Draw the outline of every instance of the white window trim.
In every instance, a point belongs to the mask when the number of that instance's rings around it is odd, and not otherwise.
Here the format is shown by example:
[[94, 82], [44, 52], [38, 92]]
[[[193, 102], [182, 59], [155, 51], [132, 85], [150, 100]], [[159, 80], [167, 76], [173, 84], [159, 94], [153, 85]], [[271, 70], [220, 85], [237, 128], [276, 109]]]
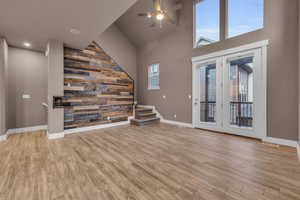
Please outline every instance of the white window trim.
[[[147, 74], [148, 78], [147, 82], [148, 80], [147, 86], [148, 84], [148, 90], [160, 90], [160, 63], [154, 63], [149, 65], [148, 64]], [[159, 68], [158, 69], [159, 84], [159, 86], [157, 87], [152, 87], [150, 83], [151, 83], [150, 80], [150, 70], [151, 66], [155, 65], [157, 64]]]
[[193, 47], [194, 49], [198, 48], [196, 45], [197, 41], [196, 43], [196, 23], [195, 25], [196, 21], [195, 19], [196, 17], [196, 4], [197, 3], [193, 2]]
[[160, 87], [156, 87], [158, 88], [148, 88], [148, 90], [160, 90]]
[[200, 56], [193, 57], [192, 59], [191, 59], [193, 63], [196, 63], [198, 61], [209, 59], [216, 57], [222, 56], [225, 55], [232, 54], [237, 52], [249, 50], [259, 48], [266, 47], [269, 43], [269, 41], [267, 40], [264, 40], [256, 42], [253, 43], [240, 46], [233, 48], [220, 51], [204, 55]]
[[243, 35], [258, 31], [264, 29], [266, 24], [266, 18], [265, 7], [266, 5], [265, 0], [264, 0], [264, 4], [263, 23], [263, 27], [259, 29], [254, 30], [238, 35], [230, 37], [228, 31], [229, 31], [228, 24], [228, 0], [225, 0], [225, 5], [226, 9], [225, 14], [225, 34], [224, 38], [221, 34], [222, 30], [222, 13], [221, 8], [222, 10], [222, 5], [221, 1], [223, 0], [220, 0], [220, 25], [219, 23], [220, 31], [220, 37], [219, 41], [203, 46], [199, 47], [196, 46], [197, 43], [196, 38], [196, 4], [202, 2], [193, 2], [193, 48], [196, 49], [201, 48], [212, 45], [216, 43], [222, 42], [222, 41], [235, 38], [240, 36]]

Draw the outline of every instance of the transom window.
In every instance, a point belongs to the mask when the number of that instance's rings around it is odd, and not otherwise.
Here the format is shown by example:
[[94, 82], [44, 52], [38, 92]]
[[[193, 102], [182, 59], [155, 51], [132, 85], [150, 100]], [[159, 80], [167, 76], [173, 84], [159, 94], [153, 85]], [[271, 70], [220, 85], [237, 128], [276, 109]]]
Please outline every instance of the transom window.
[[205, 1], [201, 1], [195, 5], [195, 11], [196, 9], [195, 15], [196, 47], [199, 47], [216, 42], [220, 40], [220, 0], [203, 0]]
[[[195, 31], [194, 36], [194, 47], [201, 47], [222, 40], [240, 35], [257, 30], [264, 28], [264, 0], [195, 0], [195, 12], [194, 27]], [[222, 9], [226, 12], [221, 12]]]
[[264, 27], [264, 0], [227, 0], [228, 14], [228, 36], [229, 38], [243, 34], [260, 29]]
[[158, 64], [151, 64], [148, 68], [148, 89], [151, 90], [155, 90], [160, 89], [159, 71], [159, 66], [161, 66], [157, 63]]

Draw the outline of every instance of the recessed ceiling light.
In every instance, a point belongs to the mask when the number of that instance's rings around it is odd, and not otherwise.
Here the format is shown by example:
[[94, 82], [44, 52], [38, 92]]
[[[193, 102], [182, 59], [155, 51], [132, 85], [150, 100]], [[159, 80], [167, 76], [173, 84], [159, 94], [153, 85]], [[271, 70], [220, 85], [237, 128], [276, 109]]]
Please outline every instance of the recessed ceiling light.
[[30, 47], [32, 45], [28, 42], [25, 42], [22, 44], [26, 47]]
[[70, 32], [75, 35], [79, 35], [81, 33], [80, 30], [72, 28], [71, 30], [70, 28]]

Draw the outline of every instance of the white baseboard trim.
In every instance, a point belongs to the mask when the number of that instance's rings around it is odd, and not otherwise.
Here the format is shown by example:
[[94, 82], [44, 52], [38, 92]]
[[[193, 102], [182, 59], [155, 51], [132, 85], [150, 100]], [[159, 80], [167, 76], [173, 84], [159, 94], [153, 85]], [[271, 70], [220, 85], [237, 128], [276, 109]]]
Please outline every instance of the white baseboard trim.
[[7, 140], [7, 134], [3, 134], [5, 135], [0, 135], [0, 142], [3, 141]]
[[261, 140], [264, 142], [267, 142], [275, 144], [287, 146], [294, 147], [296, 148], [298, 146], [298, 142], [296, 141], [283, 139], [270, 137], [267, 137]]
[[72, 134], [77, 133], [90, 131], [100, 129], [113, 127], [117, 126], [126, 125], [130, 124], [130, 119], [132, 119], [132, 117], [130, 117], [129, 116], [128, 121], [118, 122], [107, 124], [93, 126], [78, 128], [66, 130], [63, 132], [66, 134]]
[[129, 116], [128, 118], [128, 122], [130, 122], [130, 120], [135, 118], [135, 116]]
[[48, 139], [57, 139], [64, 138], [64, 132], [56, 133], [51, 133], [47, 132], [47, 135]]
[[7, 134], [17, 134], [27, 132], [38, 131], [43, 130], [47, 130], [47, 125], [43, 125], [39, 126], [27, 127], [22, 128], [10, 129], [7, 131]]
[[169, 120], [163, 119], [160, 121], [163, 123], [165, 123], [173, 125], [185, 127], [189, 128], [193, 128], [193, 125], [191, 123], [187, 123], [176, 121]]
[[134, 118], [134, 116], [129, 116], [127, 121], [118, 122], [107, 124], [93, 126], [78, 128], [66, 130], [64, 132], [58, 133], [51, 133], [51, 134], [47, 132], [48, 139], [55, 139], [64, 138], [64, 136], [68, 134], [72, 134], [86, 132], [99, 129], [108, 128], [117, 126], [126, 125], [130, 124], [130, 120]]
[[298, 143], [297, 146], [297, 152], [299, 161], [300, 163], [300, 143]]
[[143, 105], [139, 104], [136, 106], [147, 108], [152, 108], [152, 109], [156, 107], [152, 105]]

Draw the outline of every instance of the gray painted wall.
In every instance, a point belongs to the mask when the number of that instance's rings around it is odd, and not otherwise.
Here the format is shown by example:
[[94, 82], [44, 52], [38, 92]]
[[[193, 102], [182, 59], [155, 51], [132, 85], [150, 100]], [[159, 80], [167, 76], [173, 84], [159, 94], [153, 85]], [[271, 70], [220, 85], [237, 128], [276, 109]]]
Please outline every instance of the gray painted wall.
[[[137, 50], [139, 86], [138, 91], [138, 96], [139, 104], [146, 104], [155, 105], [157, 108], [166, 119], [192, 123], [192, 114], [191, 109], [192, 105], [188, 95], [192, 93], [192, 82], [191, 57], [197, 56], [262, 40], [268, 39], [270, 43], [268, 48], [267, 97], [267, 118], [268, 136], [293, 140], [298, 140], [298, 0], [265, 0], [265, 28], [261, 30], [250, 33], [223, 41], [198, 49], [192, 49], [193, 41], [193, 9], [192, 0], [184, 2], [184, 6], [179, 24], [174, 32], [144, 45]], [[147, 65], [157, 62], [161, 63], [161, 89], [157, 91], [147, 91]], [[161, 98], [166, 94], [166, 99]], [[173, 118], [176, 113], [177, 119]]]
[[47, 65], [48, 69], [48, 106], [49, 104], [48, 111], [48, 133], [52, 134], [55, 133], [62, 133], [64, 130], [64, 112], [63, 108], [59, 108], [53, 109], [53, 96], [64, 96], [64, 55], [63, 51], [64, 51], [63, 43], [55, 40], [51, 40], [48, 44], [47, 51], [47, 57], [48, 61]]
[[115, 24], [113, 24], [103, 33], [101, 34], [96, 42], [104, 49], [106, 53], [114, 59], [122, 68], [124, 70], [134, 79], [135, 83], [135, 95], [137, 91], [137, 58], [136, 56], [137, 54], [135, 46], [133, 46], [127, 38], [120, 30]]
[[[47, 112], [42, 105], [43, 102], [47, 102], [47, 61], [46, 57], [43, 53], [17, 48], [9, 47], [8, 52], [8, 64], [9, 68], [8, 73], [8, 87], [9, 85], [8, 96], [9, 99], [8, 104], [8, 108], [9, 112], [8, 117], [8, 128], [10, 129], [28, 127], [32, 126], [47, 125]], [[23, 99], [21, 95], [26, 94], [31, 95], [31, 99]]]
[[4, 135], [6, 133], [8, 125], [7, 120], [7, 116], [8, 112], [7, 105], [8, 101], [6, 100], [8, 99], [7, 94], [7, 89], [8, 85], [7, 81], [8, 65], [7, 61], [8, 59], [8, 47], [5, 39], [0, 37], [0, 135]]

